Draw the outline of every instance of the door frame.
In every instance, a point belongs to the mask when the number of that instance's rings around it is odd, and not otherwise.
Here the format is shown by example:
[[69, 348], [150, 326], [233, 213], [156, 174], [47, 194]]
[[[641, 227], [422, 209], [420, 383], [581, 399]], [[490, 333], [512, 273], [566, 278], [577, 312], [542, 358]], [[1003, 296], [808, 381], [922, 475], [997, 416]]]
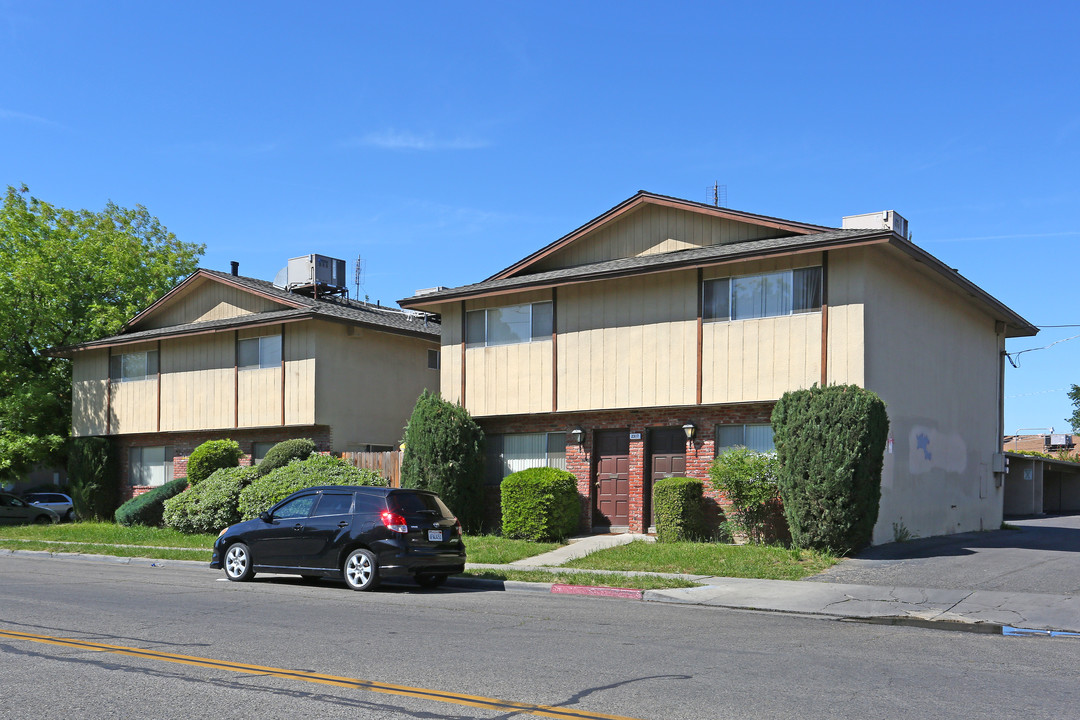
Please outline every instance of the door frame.
[[[601, 459], [600, 446], [601, 437], [607, 435], [621, 435], [626, 439], [627, 449], [626, 457], [630, 458], [629, 438], [630, 432], [629, 428], [594, 430], [592, 434], [592, 449], [590, 467], [590, 525], [593, 529], [606, 526], [602, 523], [597, 523], [598, 519], [606, 519], [600, 512], [599, 501], [599, 468]], [[629, 509], [632, 493], [630, 479], [628, 476], [628, 487], [626, 495], [627, 505]], [[628, 509], [626, 529], [629, 529], [630, 518]], [[621, 528], [623, 525], [607, 525], [607, 527]]]

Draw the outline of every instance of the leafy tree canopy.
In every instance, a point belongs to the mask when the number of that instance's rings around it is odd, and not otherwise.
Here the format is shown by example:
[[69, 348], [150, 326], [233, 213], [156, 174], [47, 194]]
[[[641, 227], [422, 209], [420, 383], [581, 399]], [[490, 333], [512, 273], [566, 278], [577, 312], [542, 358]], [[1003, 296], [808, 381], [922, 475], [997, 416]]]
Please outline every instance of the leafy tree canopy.
[[1073, 405], [1074, 411], [1071, 417], [1066, 419], [1070, 423], [1073, 431], [1080, 432], [1080, 385], [1073, 384], [1068, 396]]
[[14, 479], [38, 463], [62, 464], [71, 420], [71, 362], [45, 355], [51, 349], [112, 335], [128, 320], [193, 271], [206, 246], [181, 242], [141, 205], [132, 210], [109, 203], [99, 212], [58, 208], [29, 195], [27, 187], [8, 187], [0, 211], [0, 478]]

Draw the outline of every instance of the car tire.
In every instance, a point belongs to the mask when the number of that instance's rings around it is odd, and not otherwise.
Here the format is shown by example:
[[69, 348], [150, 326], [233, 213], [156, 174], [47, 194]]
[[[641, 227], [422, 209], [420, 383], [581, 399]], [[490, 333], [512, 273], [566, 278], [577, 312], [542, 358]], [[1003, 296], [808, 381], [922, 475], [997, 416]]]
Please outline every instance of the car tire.
[[68, 522], [74, 522], [75, 517], [73, 509], [69, 509], [65, 515], [63, 519]]
[[251, 580], [255, 575], [253, 568], [253, 561], [248, 546], [240, 541], [229, 546], [225, 552], [223, 566], [228, 580], [236, 582], [243, 582]]
[[349, 554], [343, 564], [343, 576], [347, 585], [352, 589], [358, 591], [369, 591], [375, 589], [380, 581], [376, 556], [371, 551], [364, 549], [356, 549]]
[[41, 525], [46, 525], [52, 523], [52, 519], [47, 515], [40, 515], [34, 518], [34, 524]]
[[439, 587], [446, 581], [447, 577], [446, 575], [433, 574], [418, 574], [414, 577], [417, 584], [426, 589], [433, 589]]

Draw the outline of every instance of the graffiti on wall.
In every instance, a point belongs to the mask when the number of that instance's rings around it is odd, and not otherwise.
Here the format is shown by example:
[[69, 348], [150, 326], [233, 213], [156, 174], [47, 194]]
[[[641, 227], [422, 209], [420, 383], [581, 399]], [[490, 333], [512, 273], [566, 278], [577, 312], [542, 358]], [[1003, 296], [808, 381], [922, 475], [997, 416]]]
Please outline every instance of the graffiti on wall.
[[938, 469], [954, 473], [963, 473], [967, 467], [967, 447], [963, 438], [958, 433], [947, 433], [928, 426], [912, 425], [908, 436], [909, 458], [909, 469], [912, 474], [922, 474]]

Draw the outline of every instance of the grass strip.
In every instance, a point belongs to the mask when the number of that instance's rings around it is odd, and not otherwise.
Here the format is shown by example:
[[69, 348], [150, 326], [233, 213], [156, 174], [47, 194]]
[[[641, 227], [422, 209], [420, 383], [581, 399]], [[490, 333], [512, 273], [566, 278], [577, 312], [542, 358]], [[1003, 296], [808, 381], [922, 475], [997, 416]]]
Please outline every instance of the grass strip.
[[51, 543], [47, 541], [16, 541], [0, 539], [0, 548], [14, 550], [46, 551], [56, 553], [105, 555], [110, 556], [170, 560], [191, 560], [209, 563], [212, 554], [209, 550], [183, 549], [167, 549], [131, 546], [122, 546], [87, 543]]
[[644, 590], [697, 587], [697, 583], [681, 579], [641, 575], [579, 573], [563, 571], [554, 572], [521, 570], [483, 570], [467, 570], [462, 576], [473, 577], [484, 579], [545, 583], [638, 589]]
[[838, 562], [838, 557], [817, 551], [758, 545], [732, 545], [713, 543], [653, 543], [635, 541], [628, 544], [595, 552], [585, 557], [569, 561], [562, 567], [628, 571], [642, 571], [759, 579], [797, 580], [819, 573]]
[[216, 537], [208, 534], [187, 535], [171, 529], [137, 526], [126, 527], [112, 523], [96, 522], [78, 522], [53, 525], [27, 525], [0, 527], [0, 539], [46, 541], [63, 541], [107, 545], [126, 545], [211, 549]]
[[515, 540], [492, 535], [466, 535], [464, 539], [468, 561], [473, 563], [488, 564], [506, 564], [521, 559], [544, 553], [561, 547], [562, 543], [541, 543], [524, 540]]

